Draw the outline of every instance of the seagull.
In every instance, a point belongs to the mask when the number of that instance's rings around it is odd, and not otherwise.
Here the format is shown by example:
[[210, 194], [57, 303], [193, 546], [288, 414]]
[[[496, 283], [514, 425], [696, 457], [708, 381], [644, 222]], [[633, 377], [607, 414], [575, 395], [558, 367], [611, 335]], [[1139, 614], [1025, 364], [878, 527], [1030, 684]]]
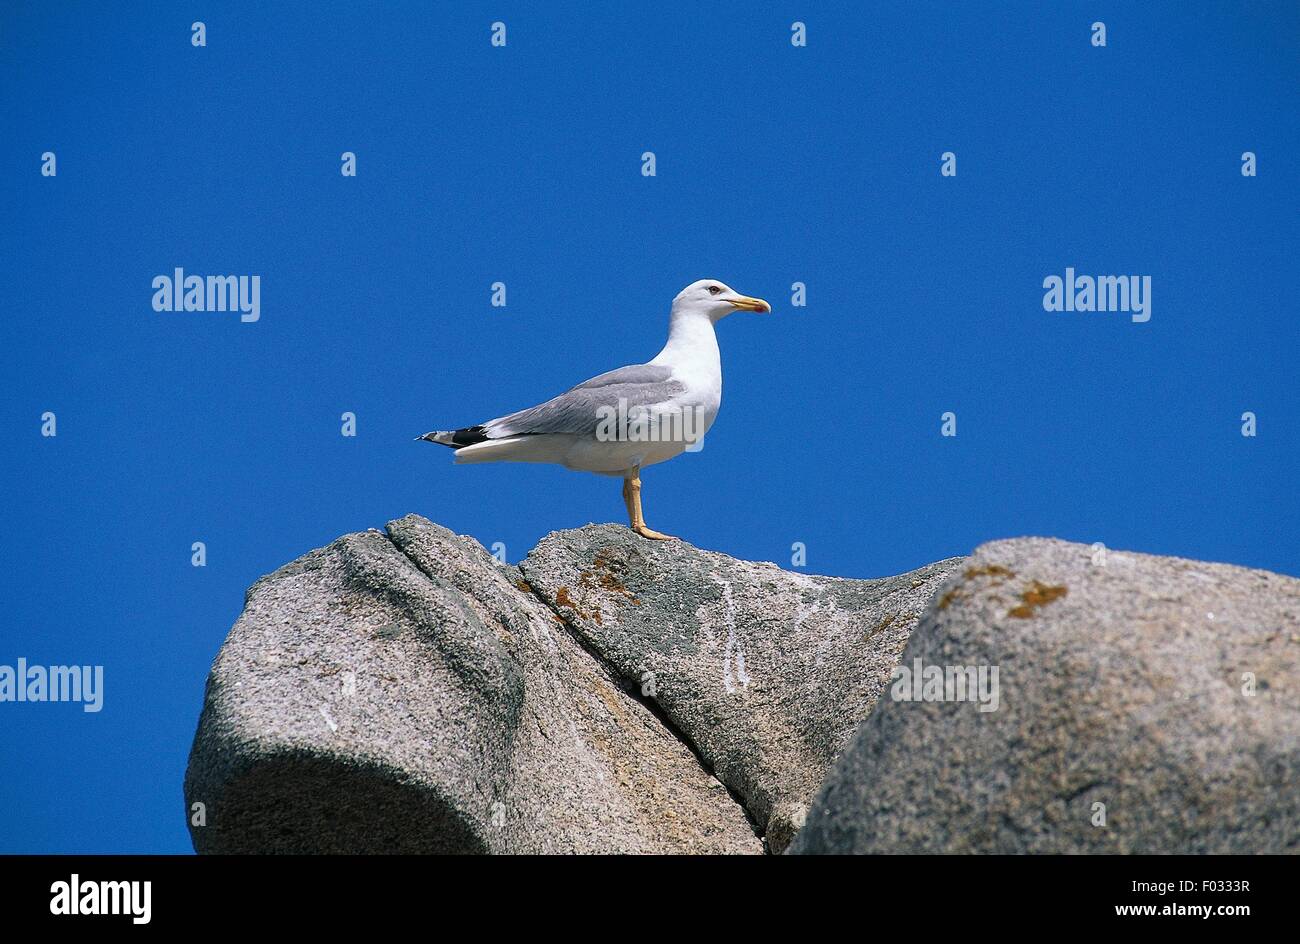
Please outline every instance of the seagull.
[[718, 280], [703, 279], [686, 286], [672, 301], [668, 340], [653, 360], [603, 373], [542, 404], [472, 426], [426, 433], [416, 439], [454, 448], [456, 464], [508, 461], [558, 464], [572, 470], [623, 477], [623, 498], [633, 532], [647, 539], [663, 540], [673, 538], [646, 526], [641, 503], [641, 469], [699, 448], [700, 440], [712, 425], [720, 408], [722, 380], [720, 356], [714, 325], [733, 311], [772, 312], [768, 301], [740, 294]]

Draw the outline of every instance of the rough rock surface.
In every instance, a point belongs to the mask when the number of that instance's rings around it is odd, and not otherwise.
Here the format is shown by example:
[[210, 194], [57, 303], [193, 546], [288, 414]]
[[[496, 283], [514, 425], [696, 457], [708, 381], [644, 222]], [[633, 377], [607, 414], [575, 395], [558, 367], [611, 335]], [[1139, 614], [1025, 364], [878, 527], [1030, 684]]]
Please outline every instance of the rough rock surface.
[[926, 603], [961, 560], [943, 561], [900, 576], [870, 580], [807, 576], [764, 563], [742, 561], [677, 542], [649, 542], [616, 525], [593, 526], [549, 535], [519, 565], [526, 579], [599, 657], [656, 703], [719, 778], [741, 798], [774, 851], [782, 851], [802, 822], [808, 805], [830, 766], [873, 707]]
[[516, 569], [497, 564], [477, 543], [411, 515], [373, 532], [347, 535], [258, 581], [213, 666], [185, 783], [188, 816], [194, 803], [204, 803], [206, 825], [190, 827], [198, 852], [762, 852], [762, 845], [741, 807], [667, 726], [583, 649], [555, 614], [525, 588]]
[[972, 702], [894, 700], [892, 685], [831, 772], [790, 852], [807, 853], [993, 852], [1002, 853], [1296, 853], [1300, 842], [1300, 580], [1240, 567], [1101, 550], [1049, 539], [1026, 538], [983, 545], [931, 604], [906, 648], [901, 665], [999, 666], [999, 709], [982, 713]]
[[[379, 531], [347, 535], [258, 581], [213, 666], [184, 788], [195, 848], [201, 852], [791, 852], [1300, 852], [1300, 580], [1231, 566], [1116, 552], [1039, 538], [993, 542], [975, 554], [878, 581], [812, 577], [668, 542], [647, 542], [621, 527], [596, 526], [550, 535], [517, 568], [498, 564], [475, 542], [411, 515]], [[894, 669], [997, 669], [997, 687], [955, 698], [917, 678], [918, 700], [899, 699], [909, 680], [891, 681]]]

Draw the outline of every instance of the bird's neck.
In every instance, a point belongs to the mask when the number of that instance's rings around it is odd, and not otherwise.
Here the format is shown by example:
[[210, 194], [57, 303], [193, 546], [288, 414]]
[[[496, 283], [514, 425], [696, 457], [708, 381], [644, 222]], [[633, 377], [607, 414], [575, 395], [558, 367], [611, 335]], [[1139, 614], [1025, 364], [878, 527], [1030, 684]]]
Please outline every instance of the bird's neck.
[[713, 323], [706, 314], [688, 311], [674, 311], [671, 316], [669, 336], [663, 350], [649, 363], [694, 372], [708, 372], [720, 375], [720, 355]]

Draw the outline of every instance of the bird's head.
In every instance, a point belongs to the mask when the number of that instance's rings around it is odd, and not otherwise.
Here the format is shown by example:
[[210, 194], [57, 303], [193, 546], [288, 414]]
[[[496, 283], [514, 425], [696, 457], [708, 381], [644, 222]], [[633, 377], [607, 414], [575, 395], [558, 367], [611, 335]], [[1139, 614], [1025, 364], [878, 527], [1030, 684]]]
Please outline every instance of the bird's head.
[[714, 323], [736, 310], [760, 312], [771, 312], [771, 305], [764, 300], [740, 294], [721, 281], [709, 279], [695, 281], [684, 289], [674, 298], [672, 309], [675, 314], [680, 313], [703, 314]]

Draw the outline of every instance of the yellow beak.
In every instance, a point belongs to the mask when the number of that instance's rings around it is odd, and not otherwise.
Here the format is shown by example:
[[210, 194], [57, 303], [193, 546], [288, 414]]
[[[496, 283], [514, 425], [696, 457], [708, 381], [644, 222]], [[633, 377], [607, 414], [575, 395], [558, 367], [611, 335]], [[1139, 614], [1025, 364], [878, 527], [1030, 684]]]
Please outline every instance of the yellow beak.
[[762, 299], [745, 296], [740, 296], [736, 298], [726, 300], [735, 308], [741, 310], [770, 313], [772, 309], [769, 303]]

